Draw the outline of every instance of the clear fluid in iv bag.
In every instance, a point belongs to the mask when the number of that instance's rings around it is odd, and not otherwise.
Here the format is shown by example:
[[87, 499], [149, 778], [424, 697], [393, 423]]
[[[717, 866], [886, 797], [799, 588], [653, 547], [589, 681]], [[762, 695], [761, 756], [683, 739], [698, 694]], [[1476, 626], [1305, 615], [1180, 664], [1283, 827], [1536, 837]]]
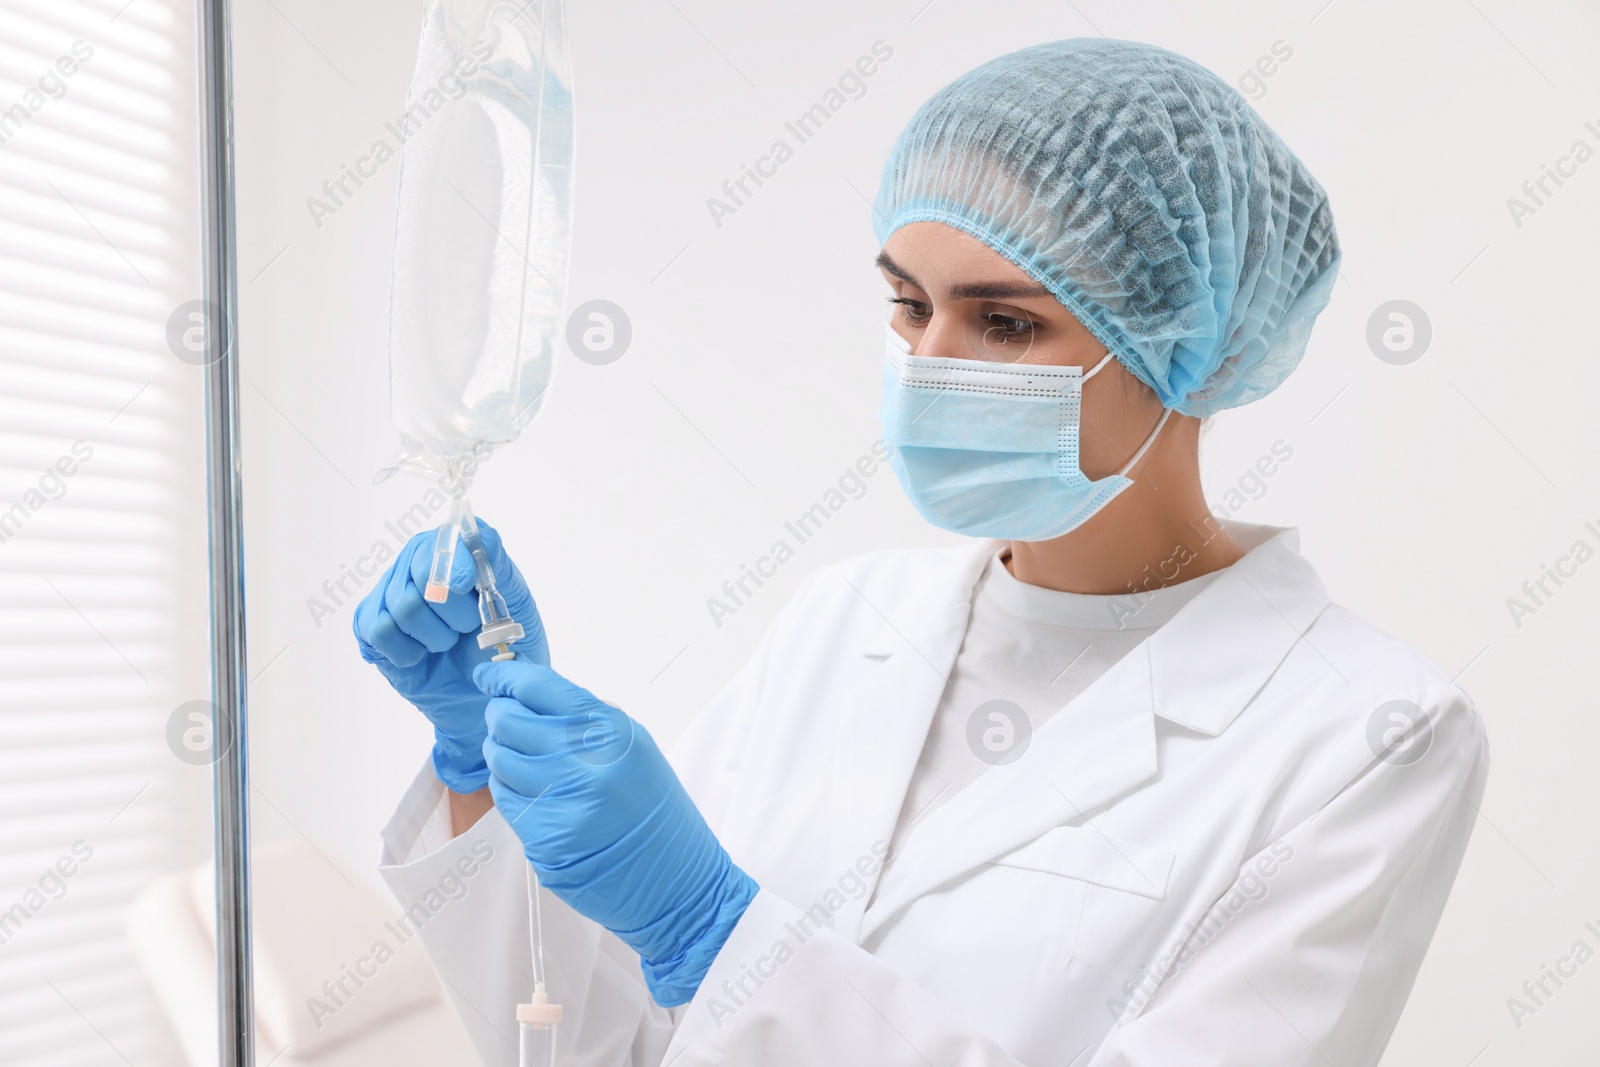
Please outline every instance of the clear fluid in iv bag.
[[571, 79], [563, 0], [430, 0], [405, 117], [394, 125], [403, 136], [390, 311], [390, 398], [393, 421], [407, 451], [442, 465], [466, 457], [480, 442], [511, 442], [536, 414], [551, 380], [565, 297], [570, 230], [573, 138]]

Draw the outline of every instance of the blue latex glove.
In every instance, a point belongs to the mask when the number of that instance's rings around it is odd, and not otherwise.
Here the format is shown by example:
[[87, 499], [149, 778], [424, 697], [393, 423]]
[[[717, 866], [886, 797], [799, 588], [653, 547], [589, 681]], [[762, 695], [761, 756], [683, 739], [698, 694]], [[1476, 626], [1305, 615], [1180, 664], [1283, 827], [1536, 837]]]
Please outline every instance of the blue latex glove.
[[492, 774], [490, 787], [497, 809], [517, 833], [544, 886], [581, 913], [615, 933], [640, 955], [646, 983], [658, 1004], [672, 1006], [688, 1002], [758, 888], [719, 844], [647, 730], [625, 714], [543, 665], [519, 661], [483, 664], [473, 676], [490, 698], [487, 713], [489, 737], [483, 748]]
[[[435, 730], [434, 767], [441, 782], [457, 793], [473, 793], [488, 784], [489, 772], [481, 750], [487, 731], [483, 715], [488, 699], [472, 679], [473, 668], [490, 660], [496, 649], [480, 650], [476, 641], [481, 625], [477, 604], [475, 567], [464, 545], [458, 547], [452, 566], [449, 597], [437, 605], [423, 599], [437, 531], [432, 529], [412, 537], [354, 612], [353, 627], [363, 659], [376, 665], [392, 686], [428, 718]], [[512, 650], [533, 662], [549, 665], [549, 652], [543, 625], [525, 581], [503, 550], [499, 534], [480, 519], [478, 524], [497, 584], [512, 618], [524, 627], [525, 638], [511, 645]]]

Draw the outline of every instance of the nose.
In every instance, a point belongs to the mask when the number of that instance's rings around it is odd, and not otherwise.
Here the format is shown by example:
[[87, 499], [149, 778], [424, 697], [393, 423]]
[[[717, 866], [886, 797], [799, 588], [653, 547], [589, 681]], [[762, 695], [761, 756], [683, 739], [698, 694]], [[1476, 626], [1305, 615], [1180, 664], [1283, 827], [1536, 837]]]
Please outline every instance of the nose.
[[922, 331], [921, 336], [913, 341], [913, 355], [950, 358], [969, 358], [969, 344], [962, 335], [961, 323], [956, 316], [948, 312], [942, 312], [936, 308]]

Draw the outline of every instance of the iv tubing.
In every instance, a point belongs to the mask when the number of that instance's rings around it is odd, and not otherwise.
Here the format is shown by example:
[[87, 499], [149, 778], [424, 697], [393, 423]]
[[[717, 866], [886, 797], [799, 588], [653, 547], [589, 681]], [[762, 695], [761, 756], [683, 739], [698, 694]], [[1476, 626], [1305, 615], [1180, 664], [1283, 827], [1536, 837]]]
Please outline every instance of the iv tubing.
[[545, 976], [542, 952], [542, 932], [541, 911], [538, 896], [539, 885], [536, 873], [530, 861], [527, 865], [527, 890], [530, 928], [530, 947], [536, 993], [546, 991]]
[[519, 1067], [554, 1067], [556, 1060], [556, 1031], [563, 1014], [561, 1005], [551, 1002], [546, 988], [542, 948], [542, 928], [538, 895], [539, 890], [537, 874], [531, 862], [527, 865], [527, 880], [529, 907], [530, 948], [535, 987], [529, 1002], [517, 1005], [517, 1021], [519, 1025]]

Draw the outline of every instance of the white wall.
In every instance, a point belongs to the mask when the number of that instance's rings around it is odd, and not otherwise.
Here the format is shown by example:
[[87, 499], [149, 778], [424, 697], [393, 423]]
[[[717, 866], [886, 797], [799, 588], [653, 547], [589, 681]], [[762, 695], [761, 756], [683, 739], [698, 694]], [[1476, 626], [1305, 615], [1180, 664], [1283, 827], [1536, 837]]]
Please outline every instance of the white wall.
[[[755, 5], [727, 0], [574, 0], [572, 18], [579, 96], [577, 239], [570, 303], [609, 298], [632, 317], [634, 345], [620, 362], [597, 368], [565, 355], [547, 412], [484, 470], [473, 498], [506, 533], [547, 617], [557, 665], [671, 739], [741, 661], [791, 589], [812, 567], [878, 546], [935, 543], [884, 471], [745, 608], [716, 628], [705, 603], [874, 441], [881, 306], [867, 204], [891, 138], [929, 92], [980, 61], [1032, 42], [1097, 33], [1165, 44], [1234, 81], [1280, 41], [1293, 50], [1255, 103], [1330, 190], [1345, 250], [1344, 274], [1300, 372], [1273, 398], [1215, 420], [1203, 457], [1213, 500], [1279, 438], [1295, 452], [1241, 517], [1297, 526], [1335, 597], [1460, 675], [1489, 723], [1495, 768], [1462, 875], [1386, 1063], [1578, 1064], [1600, 1037], [1600, 964], [1589, 965], [1519, 1030], [1504, 1003], [1600, 918], [1600, 859], [1595, 844], [1597, 722], [1586, 671], [1600, 600], [1600, 562], [1587, 565], [1518, 628], [1506, 600], [1600, 521], [1591, 399], [1600, 388], [1592, 341], [1600, 162], [1590, 162], [1518, 227], [1505, 201], [1580, 138], [1600, 149], [1600, 14], [1575, 4], [1429, 0], [1203, 4], [1030, 0]], [[356, 656], [346, 603], [319, 629], [306, 601], [389, 534], [383, 525], [420, 495], [420, 482], [369, 483], [396, 452], [385, 409], [385, 322], [395, 163], [318, 228], [305, 201], [371, 146], [402, 107], [421, 14], [416, 4], [281, 0], [236, 6], [251, 633], [252, 687], [257, 827], [265, 837], [301, 832], [349, 866], [370, 867], [376, 829], [427, 750], [427, 730]], [[716, 227], [704, 203], [880, 39], [895, 50], [869, 86], [735, 215]], [[1395, 297], [1415, 301], [1433, 322], [1432, 348], [1408, 367], [1380, 362], [1364, 340], [1373, 309]]]

